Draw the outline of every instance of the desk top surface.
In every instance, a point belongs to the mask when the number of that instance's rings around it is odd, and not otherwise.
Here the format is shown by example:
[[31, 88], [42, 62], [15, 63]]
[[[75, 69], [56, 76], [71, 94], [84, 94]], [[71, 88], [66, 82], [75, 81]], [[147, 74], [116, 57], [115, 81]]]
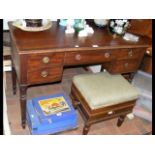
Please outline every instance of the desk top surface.
[[[13, 26], [12, 27], [12, 22], [9, 22], [9, 26], [13, 42], [15, 43], [16, 47], [20, 52], [25, 51], [27, 52], [32, 50], [36, 50], [51, 49], [57, 51], [72, 51], [77, 50], [91, 50], [93, 45], [97, 45], [99, 46], [94, 48], [98, 49], [129, 48], [148, 47], [152, 44], [152, 40], [146, 37], [142, 36], [140, 36], [140, 38], [138, 42], [132, 42], [126, 41], [124, 40], [120, 37], [113, 38], [113, 37], [107, 29], [108, 28], [100, 28], [91, 23], [91, 27], [92, 26], [94, 30], [94, 34], [87, 37], [78, 37], [77, 34], [65, 34], [65, 27], [60, 26], [59, 27], [58, 22], [52, 22], [52, 26], [50, 29], [40, 32], [27, 32], [19, 29]], [[77, 45], [80, 47], [75, 47]]]

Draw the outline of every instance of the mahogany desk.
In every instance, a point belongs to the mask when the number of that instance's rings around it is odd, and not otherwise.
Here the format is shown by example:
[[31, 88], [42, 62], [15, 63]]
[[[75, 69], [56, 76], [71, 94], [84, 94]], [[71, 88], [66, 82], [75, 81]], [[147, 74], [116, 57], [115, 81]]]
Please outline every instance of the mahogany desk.
[[[139, 42], [136, 43], [124, 41], [121, 37], [115, 38], [106, 30], [108, 29], [103, 29], [93, 26], [95, 33], [91, 36], [80, 38], [77, 37], [77, 34], [71, 35], [66, 35], [64, 27], [59, 26], [57, 22], [53, 22], [53, 24], [51, 28], [42, 32], [29, 32], [23, 31], [13, 26], [10, 21], [9, 26], [11, 38], [12, 50], [12, 70], [13, 92], [15, 95], [16, 91], [16, 79], [18, 80], [20, 91], [21, 118], [22, 122], [22, 127], [25, 128], [26, 120], [26, 100], [27, 90], [28, 86], [31, 86], [37, 84], [51, 83], [54, 82], [61, 81], [63, 72], [63, 68], [67, 66], [87, 65], [94, 64], [102, 64], [105, 69], [112, 73], [133, 73], [137, 71], [140, 65], [142, 59], [147, 48], [151, 45], [151, 41], [149, 38], [141, 36]], [[93, 45], [98, 45], [98, 47], [93, 47]]]

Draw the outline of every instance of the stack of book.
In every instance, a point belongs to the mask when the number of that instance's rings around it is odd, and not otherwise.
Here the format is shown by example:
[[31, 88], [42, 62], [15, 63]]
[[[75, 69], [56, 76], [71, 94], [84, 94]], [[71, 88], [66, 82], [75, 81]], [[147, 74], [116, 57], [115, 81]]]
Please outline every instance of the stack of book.
[[27, 119], [28, 125], [32, 134], [53, 134], [67, 130], [76, 128], [77, 126], [77, 116], [76, 112], [72, 106], [72, 105], [66, 95], [62, 93], [61, 93], [59, 94], [58, 94], [47, 96], [42, 97], [34, 98], [33, 99], [28, 101], [27, 106]]

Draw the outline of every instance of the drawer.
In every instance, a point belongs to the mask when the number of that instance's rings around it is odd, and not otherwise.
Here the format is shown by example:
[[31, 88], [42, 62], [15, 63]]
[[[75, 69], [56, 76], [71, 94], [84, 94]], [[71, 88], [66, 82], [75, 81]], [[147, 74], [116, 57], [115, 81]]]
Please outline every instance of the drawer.
[[33, 54], [29, 56], [28, 61], [28, 68], [31, 69], [35, 69], [37, 67], [41, 67], [39, 66], [43, 67], [47, 67], [56, 65], [61, 64], [63, 64], [64, 57], [64, 53], [42, 53], [40, 54]]
[[137, 70], [139, 66], [140, 60], [136, 59], [132, 59], [130, 60], [122, 60], [116, 61], [112, 64], [111, 71], [109, 72], [114, 73], [124, 73], [133, 72]]
[[100, 109], [96, 109], [96, 113], [95, 111], [92, 117], [92, 119], [96, 120], [97, 119], [101, 119], [102, 121], [102, 118], [107, 119], [115, 117], [122, 115], [127, 114], [131, 112], [132, 112], [133, 108], [135, 104], [135, 101], [131, 101], [128, 106], [127, 104], [126, 106], [120, 105], [121, 106], [116, 105], [112, 108], [108, 107], [108, 108], [107, 110], [105, 106], [105, 110], [106, 109], [103, 113]]
[[124, 59], [133, 59], [141, 57], [145, 52], [145, 49], [141, 48], [136, 48], [138, 49], [121, 49], [114, 51], [114, 53], [115, 57], [119, 60]]
[[100, 63], [107, 61], [110, 61], [113, 57], [112, 53], [109, 51], [83, 51], [79, 52], [66, 52], [64, 64], [67, 65], [72, 65], [85, 64]]
[[106, 117], [116, 115], [121, 115], [123, 113], [127, 113], [132, 112], [133, 106], [129, 107], [123, 108], [113, 110], [109, 110], [109, 111], [105, 113], [105, 116], [108, 116]]
[[128, 107], [122, 108], [121, 108], [107, 111], [104, 115], [104, 117], [109, 117], [118, 115], [118, 116], [122, 114], [127, 113], [125, 114], [132, 112], [133, 108], [133, 106]]
[[61, 80], [63, 69], [63, 67], [61, 66], [55, 66], [53, 67], [43, 68], [31, 71], [28, 71], [27, 76], [27, 80], [29, 84], [33, 84], [46, 83], [55, 82]]

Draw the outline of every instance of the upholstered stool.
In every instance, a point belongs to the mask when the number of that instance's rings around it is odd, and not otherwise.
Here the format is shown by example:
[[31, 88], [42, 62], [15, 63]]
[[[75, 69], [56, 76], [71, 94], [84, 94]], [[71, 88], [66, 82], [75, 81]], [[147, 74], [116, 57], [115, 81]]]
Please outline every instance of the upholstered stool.
[[98, 122], [118, 117], [118, 119], [117, 126], [121, 126], [124, 120], [125, 116], [129, 113], [131, 113], [133, 108], [135, 104], [135, 102], [138, 97], [138, 92], [135, 87], [134, 87], [121, 75], [112, 75], [107, 72], [102, 72], [98, 73], [91, 73], [74, 76], [70, 94], [72, 101], [74, 107], [79, 109], [85, 121], [85, 125], [83, 129], [83, 134], [87, 134], [91, 125]]

